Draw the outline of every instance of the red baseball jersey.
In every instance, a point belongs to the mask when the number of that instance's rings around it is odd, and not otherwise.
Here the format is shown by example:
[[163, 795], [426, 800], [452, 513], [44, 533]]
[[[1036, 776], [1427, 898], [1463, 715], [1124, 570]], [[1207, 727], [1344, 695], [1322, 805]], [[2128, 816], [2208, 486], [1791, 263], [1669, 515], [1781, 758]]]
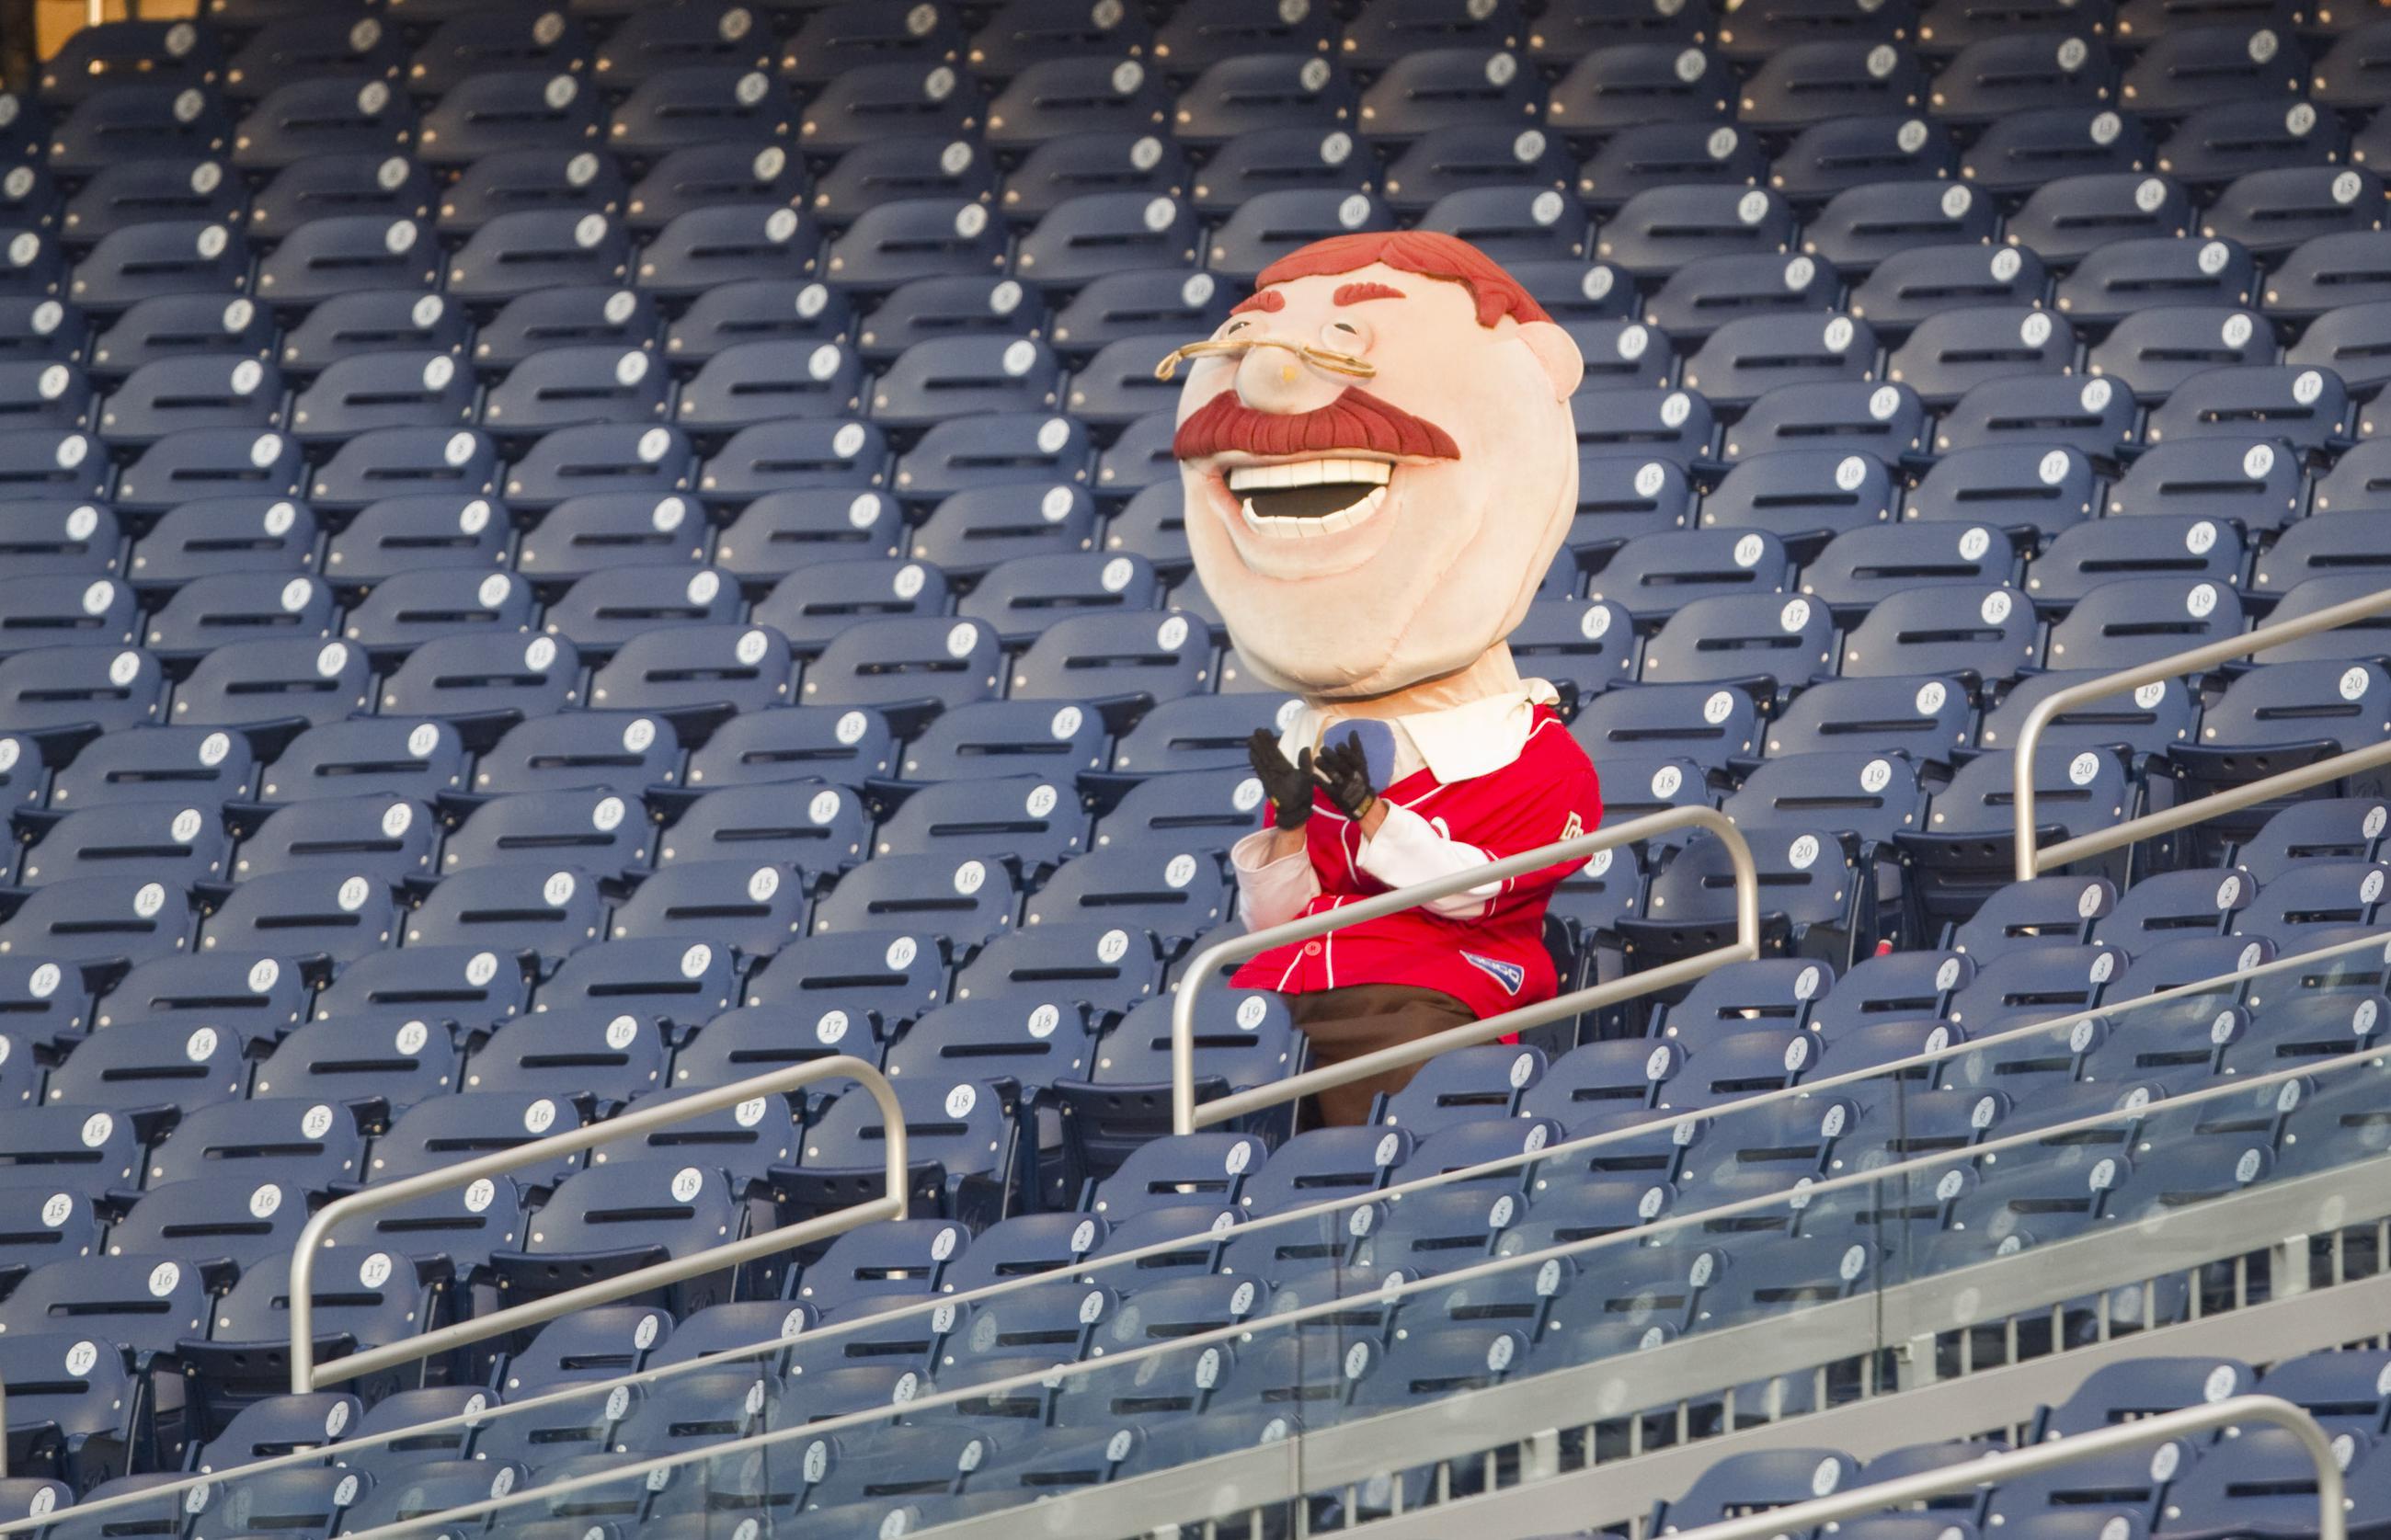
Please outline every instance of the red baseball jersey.
[[[1263, 953], [1238, 969], [1233, 984], [1300, 994], [1364, 983], [1404, 984], [1441, 991], [1463, 1000], [1481, 1020], [1554, 996], [1557, 982], [1542, 937], [1542, 920], [1555, 888], [1586, 862], [1582, 857], [1506, 880], [1471, 918], [1451, 918], [1418, 907]], [[1507, 766], [1479, 776], [1443, 784], [1423, 768], [1383, 790], [1385, 800], [1415, 813], [1445, 839], [1497, 860], [1596, 828], [1602, 814], [1598, 782], [1593, 764], [1549, 707], [1540, 707], [1519, 755]], [[1302, 910], [1309, 916], [1389, 890], [1360, 866], [1361, 829], [1322, 794], [1314, 792], [1314, 815], [1305, 826], [1307, 853], [1322, 890]]]

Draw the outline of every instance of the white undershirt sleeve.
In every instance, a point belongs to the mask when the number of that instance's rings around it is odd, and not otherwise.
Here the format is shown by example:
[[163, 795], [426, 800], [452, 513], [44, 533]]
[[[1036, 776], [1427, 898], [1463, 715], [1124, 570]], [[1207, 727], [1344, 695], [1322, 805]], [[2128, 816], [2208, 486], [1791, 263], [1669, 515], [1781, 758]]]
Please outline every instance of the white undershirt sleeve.
[[[1483, 849], [1449, 840], [1414, 811], [1386, 802], [1386, 815], [1376, 835], [1365, 838], [1360, 847], [1359, 865], [1366, 873], [1392, 887], [1401, 887], [1454, 875], [1491, 863], [1493, 858]], [[1501, 892], [1501, 882], [1491, 882], [1428, 903], [1421, 907], [1446, 918], [1469, 919], [1482, 916]]]
[[1241, 893], [1240, 912], [1248, 930], [1265, 929], [1300, 917], [1309, 902], [1322, 892], [1321, 885], [1306, 851], [1301, 849], [1273, 860], [1268, 855], [1273, 830], [1264, 828], [1239, 840], [1231, 849], [1231, 860]]

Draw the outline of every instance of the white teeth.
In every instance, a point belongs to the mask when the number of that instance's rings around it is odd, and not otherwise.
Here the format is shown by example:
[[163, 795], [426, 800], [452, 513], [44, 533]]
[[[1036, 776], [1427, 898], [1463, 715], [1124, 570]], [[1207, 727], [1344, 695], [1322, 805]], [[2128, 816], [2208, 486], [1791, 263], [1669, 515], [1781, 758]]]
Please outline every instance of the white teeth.
[[1258, 514], [1250, 498], [1240, 499], [1240, 510], [1247, 528], [1258, 534], [1273, 539], [1295, 540], [1325, 537], [1355, 528], [1376, 516], [1387, 499], [1388, 488], [1383, 484], [1375, 487], [1356, 502], [1327, 516], [1316, 518], [1266, 517]]
[[1232, 491], [1265, 490], [1332, 483], [1387, 484], [1392, 467], [1384, 461], [1359, 459], [1334, 458], [1266, 465], [1240, 466], [1230, 468], [1226, 481]]

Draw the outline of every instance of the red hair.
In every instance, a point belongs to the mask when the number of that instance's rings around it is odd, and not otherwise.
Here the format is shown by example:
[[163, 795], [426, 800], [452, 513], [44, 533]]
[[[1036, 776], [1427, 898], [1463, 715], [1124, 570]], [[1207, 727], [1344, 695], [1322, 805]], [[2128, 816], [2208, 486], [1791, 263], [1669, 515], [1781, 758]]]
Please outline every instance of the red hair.
[[1268, 265], [1256, 278], [1257, 289], [1302, 277], [1347, 274], [1378, 263], [1399, 270], [1463, 285], [1472, 295], [1480, 325], [1492, 327], [1506, 314], [1521, 322], [1549, 321], [1549, 316], [1520, 284], [1499, 264], [1472, 245], [1446, 233], [1418, 230], [1340, 234], [1313, 242]]

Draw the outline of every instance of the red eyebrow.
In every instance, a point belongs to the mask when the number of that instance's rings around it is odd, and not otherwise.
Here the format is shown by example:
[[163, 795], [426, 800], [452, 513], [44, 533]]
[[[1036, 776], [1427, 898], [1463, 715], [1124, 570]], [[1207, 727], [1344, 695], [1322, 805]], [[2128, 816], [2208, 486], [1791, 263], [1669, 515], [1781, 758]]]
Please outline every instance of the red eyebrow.
[[1286, 302], [1283, 292], [1273, 289], [1259, 290], [1233, 306], [1230, 314], [1234, 314], [1251, 311], [1273, 313], [1282, 310]]
[[1340, 306], [1374, 300], [1407, 298], [1402, 292], [1387, 285], [1372, 282], [1343, 285], [1332, 296], [1332, 302]]

